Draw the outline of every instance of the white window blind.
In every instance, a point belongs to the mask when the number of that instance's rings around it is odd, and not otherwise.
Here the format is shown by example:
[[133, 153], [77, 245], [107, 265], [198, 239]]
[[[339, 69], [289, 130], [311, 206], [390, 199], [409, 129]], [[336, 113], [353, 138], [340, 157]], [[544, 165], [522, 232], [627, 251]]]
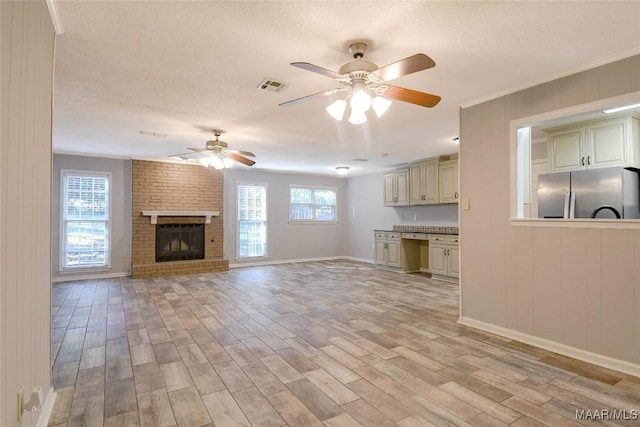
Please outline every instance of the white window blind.
[[237, 255], [238, 259], [244, 258], [263, 257], [267, 256], [267, 189], [266, 184], [261, 184], [238, 183], [237, 205], [238, 219], [237, 229], [238, 233]]
[[62, 270], [89, 268], [104, 268], [110, 266], [110, 181], [111, 177], [109, 173], [62, 170], [62, 178], [61, 253], [60, 265]]
[[293, 222], [336, 222], [336, 188], [316, 187], [290, 186], [290, 220]]

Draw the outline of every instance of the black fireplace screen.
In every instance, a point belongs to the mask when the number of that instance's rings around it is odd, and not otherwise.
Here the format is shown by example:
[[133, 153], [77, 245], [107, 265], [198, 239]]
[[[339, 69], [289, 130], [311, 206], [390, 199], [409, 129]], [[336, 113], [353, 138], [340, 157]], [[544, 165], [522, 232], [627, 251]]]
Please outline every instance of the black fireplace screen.
[[162, 224], [156, 226], [156, 262], [160, 262], [181, 260], [204, 259], [204, 224]]

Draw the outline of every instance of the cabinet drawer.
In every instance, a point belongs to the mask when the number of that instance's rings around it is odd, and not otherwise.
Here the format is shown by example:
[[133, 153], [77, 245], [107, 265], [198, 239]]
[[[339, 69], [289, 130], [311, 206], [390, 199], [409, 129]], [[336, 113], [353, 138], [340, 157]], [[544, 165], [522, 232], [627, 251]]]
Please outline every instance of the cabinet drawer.
[[428, 235], [428, 240], [431, 242], [440, 242], [447, 243], [448, 241], [448, 237], [447, 235], [435, 234], [432, 234]]
[[387, 238], [390, 239], [400, 239], [401, 235], [401, 233], [387, 233]]
[[457, 236], [448, 236], [448, 243], [458, 245], [460, 240], [459, 241], [459, 236], [455, 235]]
[[376, 232], [375, 234], [375, 238], [382, 238], [382, 239], [386, 238], [386, 233], [382, 233]]
[[401, 234], [402, 239], [406, 239], [423, 240], [427, 240], [427, 234], [423, 233], [408, 233], [406, 232]]

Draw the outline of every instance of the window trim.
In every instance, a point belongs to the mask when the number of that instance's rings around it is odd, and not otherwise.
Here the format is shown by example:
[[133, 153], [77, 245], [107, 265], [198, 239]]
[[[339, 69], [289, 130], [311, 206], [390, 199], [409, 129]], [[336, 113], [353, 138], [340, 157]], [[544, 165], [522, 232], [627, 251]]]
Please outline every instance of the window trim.
[[[338, 192], [337, 187], [321, 186], [291, 184], [289, 185], [288, 204], [288, 222], [291, 224], [338, 224]], [[313, 218], [309, 219], [295, 219], [291, 217], [292, 211], [291, 190], [295, 188], [311, 189], [314, 193], [316, 189], [323, 190], [332, 190], [335, 195], [334, 214], [334, 220], [316, 220], [316, 211], [315, 196], [312, 205]]]
[[[235, 223], [236, 227], [236, 240], [235, 257], [236, 261], [248, 261], [266, 259], [268, 258], [269, 239], [268, 238], [268, 185], [266, 182], [244, 181], [236, 181], [236, 201], [235, 205], [236, 213]], [[264, 255], [243, 257], [240, 256], [240, 210], [238, 204], [239, 201], [238, 192], [240, 185], [247, 186], [259, 186], [264, 187], [265, 195], [265, 205], [266, 203], [264, 225], [265, 223], [265, 248]]]
[[[112, 172], [65, 169], [60, 169], [60, 196], [59, 233], [59, 245], [58, 268], [58, 273], [92, 272], [107, 271], [112, 270], [112, 238]], [[105, 265], [88, 267], [89, 266], [75, 267], [66, 267], [64, 261], [66, 253], [65, 248], [66, 239], [65, 228], [66, 221], [65, 216], [65, 208], [67, 204], [67, 189], [65, 179], [68, 176], [74, 176], [97, 177], [106, 178], [108, 183], [107, 208], [106, 232], [108, 241], [107, 248], [107, 253]]]

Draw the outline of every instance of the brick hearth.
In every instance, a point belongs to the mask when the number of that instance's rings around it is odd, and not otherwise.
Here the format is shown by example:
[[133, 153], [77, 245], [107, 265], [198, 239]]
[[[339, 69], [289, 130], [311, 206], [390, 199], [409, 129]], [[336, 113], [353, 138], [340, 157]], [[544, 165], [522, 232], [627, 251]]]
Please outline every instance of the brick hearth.
[[[134, 160], [132, 164], [133, 187], [132, 192], [132, 277], [143, 278], [222, 271], [228, 271], [228, 260], [223, 259], [223, 172], [210, 168], [205, 168], [199, 165], [190, 165]], [[205, 258], [201, 260], [173, 261], [156, 263], [155, 258], [155, 231], [156, 225], [151, 223], [149, 216], [142, 216], [141, 211], [220, 211], [219, 216], [211, 218], [211, 224], [205, 224]], [[157, 219], [157, 224], [166, 224], [205, 223], [205, 218], [200, 216], [188, 217], [172, 217], [162, 216]]]

